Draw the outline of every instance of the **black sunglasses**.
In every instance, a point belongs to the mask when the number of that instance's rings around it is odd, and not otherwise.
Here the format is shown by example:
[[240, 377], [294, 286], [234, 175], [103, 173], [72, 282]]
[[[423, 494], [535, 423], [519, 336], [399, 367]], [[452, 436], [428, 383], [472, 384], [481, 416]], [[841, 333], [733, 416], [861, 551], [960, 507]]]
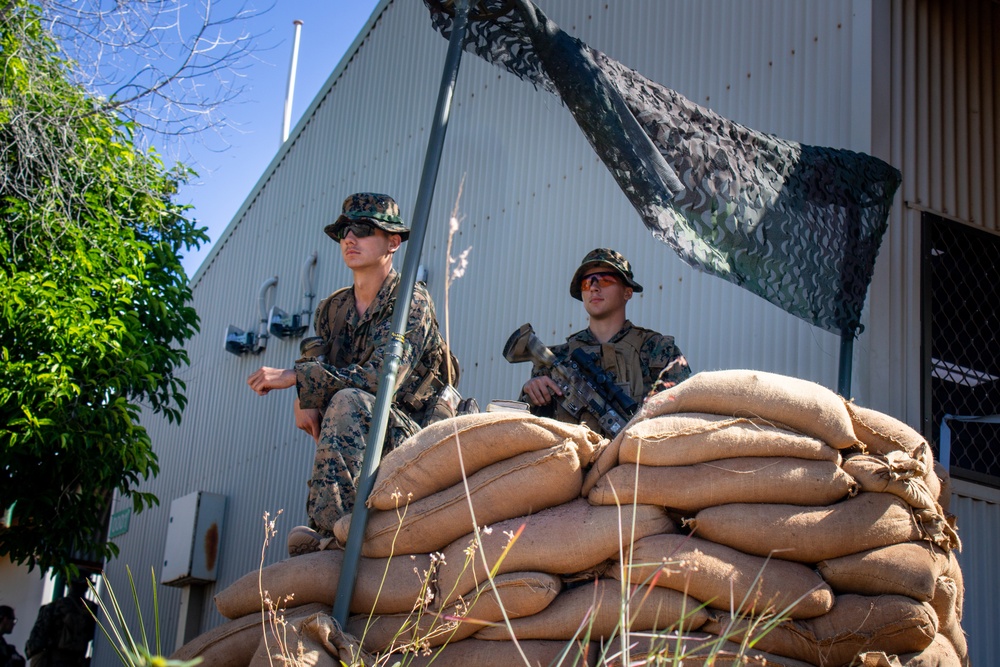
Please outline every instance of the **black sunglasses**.
[[356, 238], [364, 238], [372, 235], [375, 231], [375, 226], [368, 222], [362, 221], [352, 222], [342, 227], [336, 231], [333, 237], [335, 241], [339, 243], [346, 237], [348, 233], [353, 233]]

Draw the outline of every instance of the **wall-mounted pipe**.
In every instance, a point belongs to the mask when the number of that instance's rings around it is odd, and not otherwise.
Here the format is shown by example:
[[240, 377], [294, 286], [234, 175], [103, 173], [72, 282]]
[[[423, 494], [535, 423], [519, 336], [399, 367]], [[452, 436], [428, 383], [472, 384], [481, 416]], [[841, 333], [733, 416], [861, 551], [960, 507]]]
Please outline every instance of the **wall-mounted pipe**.
[[268, 292], [278, 284], [278, 276], [276, 275], [264, 281], [260, 287], [258, 296], [259, 316], [259, 323], [257, 339], [255, 342], [253, 351], [255, 354], [263, 351], [266, 347], [269, 336], [268, 329], [268, 319], [267, 296]]
[[301, 281], [303, 293], [301, 305], [301, 323], [307, 331], [311, 322], [311, 318], [313, 311], [313, 300], [316, 295], [314, 286], [315, 268], [317, 263], [318, 255], [317, 251], [313, 251], [307, 258], [302, 268], [301, 275]]

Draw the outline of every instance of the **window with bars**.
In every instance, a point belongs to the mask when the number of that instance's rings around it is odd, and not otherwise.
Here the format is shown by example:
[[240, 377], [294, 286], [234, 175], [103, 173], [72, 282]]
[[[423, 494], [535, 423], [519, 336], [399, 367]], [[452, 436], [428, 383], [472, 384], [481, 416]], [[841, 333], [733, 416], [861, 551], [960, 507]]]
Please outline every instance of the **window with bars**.
[[928, 214], [923, 214], [923, 270], [925, 417], [938, 457], [946, 453], [953, 476], [1000, 487], [1000, 235]]

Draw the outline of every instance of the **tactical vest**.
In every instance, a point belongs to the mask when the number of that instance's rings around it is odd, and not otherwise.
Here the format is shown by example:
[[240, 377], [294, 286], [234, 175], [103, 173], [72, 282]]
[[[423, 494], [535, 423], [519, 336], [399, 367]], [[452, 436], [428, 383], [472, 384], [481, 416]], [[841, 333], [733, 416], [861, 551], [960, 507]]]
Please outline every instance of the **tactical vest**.
[[619, 341], [600, 344], [586, 344], [575, 337], [568, 341], [569, 355], [576, 349], [582, 349], [589, 354], [596, 354], [604, 370], [614, 373], [617, 385], [637, 402], [641, 403], [644, 397], [644, 381], [641, 357], [641, 349], [648, 335], [655, 332], [632, 325], [630, 331]]
[[[434, 317], [426, 348], [422, 356], [414, 361], [414, 365], [405, 384], [398, 387], [394, 403], [403, 405], [414, 420], [424, 426], [444, 418], [454, 416], [456, 400], [452, 401], [445, 388], [458, 386], [460, 371], [458, 361], [440, 334], [437, 321]], [[351, 359], [351, 351], [342, 349], [339, 343], [345, 331], [351, 287], [345, 287], [334, 292], [319, 305], [316, 314], [315, 331], [327, 342], [324, 351], [328, 363], [339, 368], [352, 364], [363, 365], [369, 360], [375, 349], [370, 336], [367, 346], [359, 357]], [[399, 284], [398, 280], [384, 306], [368, 320], [372, 326], [390, 316], [397, 299]], [[452, 389], [450, 394], [459, 395]]]

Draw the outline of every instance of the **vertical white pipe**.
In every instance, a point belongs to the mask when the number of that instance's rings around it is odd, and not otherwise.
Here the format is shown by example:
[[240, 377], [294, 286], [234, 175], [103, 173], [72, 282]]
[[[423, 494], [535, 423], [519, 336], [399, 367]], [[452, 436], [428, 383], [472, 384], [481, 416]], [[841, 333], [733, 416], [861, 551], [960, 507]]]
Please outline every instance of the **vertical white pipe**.
[[289, 134], [297, 66], [302, 21], [297, 19], [293, 21], [294, 27], [294, 37], [292, 55], [285, 102], [284, 107], [282, 137], [282, 143], [287, 140]]

